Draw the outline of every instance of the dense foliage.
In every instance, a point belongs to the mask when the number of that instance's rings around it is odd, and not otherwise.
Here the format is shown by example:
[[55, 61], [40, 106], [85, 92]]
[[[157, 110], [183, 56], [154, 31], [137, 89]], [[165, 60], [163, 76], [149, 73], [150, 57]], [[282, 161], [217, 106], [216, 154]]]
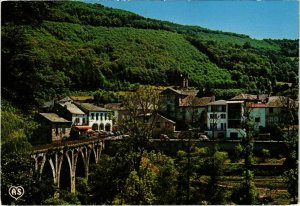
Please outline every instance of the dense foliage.
[[242, 91], [249, 92], [270, 92], [275, 89], [277, 81], [290, 82], [297, 85], [298, 44], [296, 40], [256, 40], [244, 35], [218, 31], [213, 31], [199, 27], [185, 26], [145, 18], [129, 12], [108, 8], [101, 5], [86, 4], [79, 2], [4, 2], [2, 9], [3, 13], [2, 24], [2, 43], [3, 95], [15, 102], [26, 102], [28, 106], [32, 104], [40, 104], [49, 99], [77, 90], [93, 90], [102, 89], [115, 90], [126, 89], [131, 84], [136, 83], [158, 85], [168, 85], [177, 84], [180, 74], [188, 74], [191, 85], [203, 88], [213, 88], [213, 92], [219, 95], [231, 96]]

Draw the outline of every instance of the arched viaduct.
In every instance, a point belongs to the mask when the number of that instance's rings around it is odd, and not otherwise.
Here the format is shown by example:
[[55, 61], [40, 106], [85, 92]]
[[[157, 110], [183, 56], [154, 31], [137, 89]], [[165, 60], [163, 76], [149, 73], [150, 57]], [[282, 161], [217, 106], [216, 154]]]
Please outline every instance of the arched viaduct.
[[75, 191], [76, 177], [88, 177], [89, 171], [91, 165], [97, 163], [100, 158], [101, 153], [104, 148], [104, 141], [99, 139], [90, 139], [88, 140], [78, 140], [66, 142], [54, 145], [55, 144], [43, 145], [34, 147], [32, 155], [35, 161], [35, 171], [39, 174], [41, 178], [45, 177], [51, 177], [55, 186], [59, 189], [69, 189], [73, 194]]

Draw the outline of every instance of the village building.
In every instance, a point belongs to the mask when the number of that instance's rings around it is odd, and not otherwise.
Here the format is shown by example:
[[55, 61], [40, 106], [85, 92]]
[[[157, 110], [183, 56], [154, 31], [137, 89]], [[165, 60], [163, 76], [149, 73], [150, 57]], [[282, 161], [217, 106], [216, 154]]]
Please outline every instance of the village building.
[[75, 102], [76, 105], [86, 113], [87, 117], [87, 125], [90, 126], [91, 126], [94, 131], [99, 131], [99, 130], [108, 132], [112, 131], [112, 127], [113, 121], [112, 123], [113, 116], [113, 112], [110, 110], [106, 109], [102, 107], [99, 107], [93, 104], [89, 103], [81, 103]]
[[206, 127], [206, 106], [209, 102], [214, 101], [214, 97], [197, 97], [198, 91], [192, 88], [182, 88], [176, 89], [169, 87], [161, 93], [161, 99], [159, 106], [159, 110], [164, 116], [177, 122], [177, 129], [182, 130], [187, 129], [187, 124], [191, 124], [195, 125], [203, 131]]
[[113, 112], [112, 127], [112, 131], [119, 131], [124, 121], [128, 116], [128, 110], [124, 107], [122, 103], [106, 103], [108, 104], [104, 104], [104, 108], [112, 111]]
[[249, 104], [248, 107], [250, 110], [250, 117], [254, 123], [254, 131], [259, 132], [264, 128], [266, 127], [266, 107], [267, 107], [266, 103], [251, 103], [253, 104]]
[[175, 130], [176, 124], [177, 123], [159, 114], [156, 114], [155, 116], [154, 127], [152, 131], [152, 137], [155, 138], [159, 138], [161, 134], [164, 134], [173, 139]]
[[72, 126], [81, 125], [86, 125], [87, 123], [87, 115], [80, 109], [79, 109], [77, 105], [75, 105], [72, 99], [68, 97], [67, 97], [65, 98], [64, 98], [55, 103], [54, 110], [55, 112], [63, 117], [68, 120], [72, 122]]
[[226, 107], [227, 113], [227, 123], [226, 138], [233, 139], [239, 139], [246, 136], [246, 134], [243, 128], [242, 124], [242, 120], [244, 116], [244, 101], [227, 101], [227, 109]]
[[298, 117], [297, 109], [294, 108], [298, 108], [298, 106], [297, 102], [287, 97], [281, 96], [272, 96], [268, 98], [266, 104], [266, 126], [270, 127], [274, 126], [274, 125], [282, 122], [283, 120], [284, 115], [282, 114], [286, 111], [284, 111], [285, 108], [294, 109], [296, 117]]
[[41, 138], [40, 142], [47, 143], [57, 143], [62, 141], [63, 140], [68, 138], [70, 134], [72, 122], [65, 119], [61, 117], [54, 113], [39, 113], [39, 118], [41, 125], [40, 132]]
[[224, 138], [226, 134], [227, 122], [227, 113], [226, 109], [227, 101], [225, 100], [219, 100], [207, 104], [207, 130], [204, 132], [209, 136], [215, 138]]

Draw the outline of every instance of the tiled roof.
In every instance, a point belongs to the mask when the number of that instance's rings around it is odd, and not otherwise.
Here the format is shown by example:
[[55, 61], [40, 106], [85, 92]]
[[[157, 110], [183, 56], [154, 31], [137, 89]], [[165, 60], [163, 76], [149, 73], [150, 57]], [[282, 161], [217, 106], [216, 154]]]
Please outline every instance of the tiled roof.
[[161, 93], [164, 93], [170, 91], [177, 93], [179, 95], [183, 95], [187, 96], [189, 95], [196, 96], [199, 90], [198, 90], [191, 88], [185, 88], [177, 89], [170, 87], [168, 88]]
[[216, 100], [218, 101], [211, 102], [206, 105], [226, 105], [227, 101], [225, 100]]
[[63, 123], [71, 123], [71, 121], [69, 121], [61, 117], [54, 113], [39, 113], [39, 114], [48, 120], [52, 122]]
[[101, 107], [99, 107], [93, 104], [89, 103], [78, 103], [77, 101], [76, 105], [85, 110], [95, 112], [100, 112], [107, 111], [105, 112], [111, 111], [111, 110]]
[[281, 96], [271, 96], [270, 98], [269, 96], [267, 103], [266, 102], [267, 107], [281, 107], [289, 105], [287, 106], [291, 107], [296, 107], [298, 106], [295, 101], [287, 97]]
[[231, 100], [258, 100], [256, 99], [263, 101], [269, 96], [266, 94], [252, 95], [254, 94], [240, 94], [230, 99]]
[[201, 98], [194, 96], [190, 95], [186, 97], [179, 102], [179, 106], [186, 107], [190, 106], [195, 107], [204, 107], [209, 103], [212, 101], [212, 97], [201, 97]]
[[249, 104], [249, 107], [252, 108], [264, 108], [268, 106], [264, 103], [252, 103], [254, 104]]
[[71, 114], [77, 114], [84, 115], [85, 113], [81, 110], [74, 104], [70, 102], [66, 102], [64, 103], [59, 103], [62, 107], [66, 108]]

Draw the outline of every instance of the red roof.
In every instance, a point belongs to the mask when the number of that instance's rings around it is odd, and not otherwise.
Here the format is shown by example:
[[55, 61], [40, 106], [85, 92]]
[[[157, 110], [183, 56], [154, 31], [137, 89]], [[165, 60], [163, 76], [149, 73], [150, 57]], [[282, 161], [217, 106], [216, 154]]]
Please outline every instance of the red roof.
[[74, 127], [80, 130], [85, 130], [92, 129], [92, 127], [90, 126], [76, 126]]
[[262, 103], [252, 103], [254, 104], [250, 104], [249, 107], [254, 108], [265, 108], [266, 106], [266, 104]]

